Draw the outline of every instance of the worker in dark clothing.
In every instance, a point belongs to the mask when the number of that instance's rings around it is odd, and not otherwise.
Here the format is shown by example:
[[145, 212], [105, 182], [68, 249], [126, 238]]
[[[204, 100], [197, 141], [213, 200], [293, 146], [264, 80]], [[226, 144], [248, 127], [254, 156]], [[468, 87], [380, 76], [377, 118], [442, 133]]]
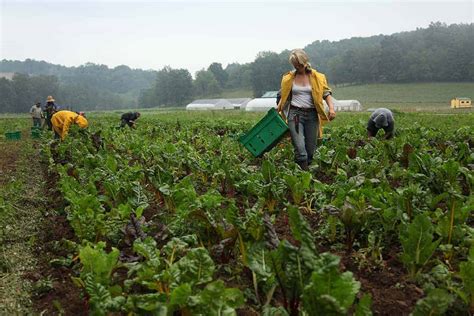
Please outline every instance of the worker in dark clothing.
[[56, 113], [57, 109], [54, 98], [52, 96], [48, 96], [46, 102], [46, 106], [44, 111], [45, 115], [45, 122], [47, 125], [49, 130], [52, 130], [52, 124], [51, 120], [53, 115]]
[[121, 125], [119, 125], [123, 128], [126, 124], [127, 125], [131, 128], [135, 128], [135, 121], [140, 117], [140, 113], [138, 112], [130, 112], [122, 114], [121, 119]]
[[371, 137], [375, 137], [377, 133], [380, 129], [384, 129], [385, 133], [385, 139], [391, 139], [394, 135], [394, 127], [395, 123], [394, 119], [393, 114], [389, 109], [383, 108], [377, 108], [371, 115], [368, 122], [367, 129], [369, 138]]

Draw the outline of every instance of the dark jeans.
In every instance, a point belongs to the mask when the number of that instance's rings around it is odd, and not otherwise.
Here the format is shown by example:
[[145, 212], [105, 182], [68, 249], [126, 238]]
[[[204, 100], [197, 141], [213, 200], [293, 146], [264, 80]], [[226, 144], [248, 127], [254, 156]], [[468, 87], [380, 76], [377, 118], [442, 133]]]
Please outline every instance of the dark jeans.
[[41, 118], [33, 118], [33, 126], [36, 127], [40, 128], [41, 126]]
[[303, 110], [292, 107], [291, 106], [288, 117], [288, 124], [294, 149], [296, 162], [302, 162], [307, 161], [309, 165], [312, 161], [317, 142], [319, 125], [319, 121], [317, 113], [315, 109]]
[[126, 120], [122, 119], [121, 122], [120, 128], [121, 126], [122, 128], [126, 126], [124, 125], [128, 125], [131, 129], [133, 126], [133, 122]]
[[375, 137], [380, 129], [383, 129], [385, 132], [387, 138], [389, 138], [393, 137], [394, 131], [394, 123], [392, 122], [388, 124], [388, 126], [380, 128], [377, 128], [375, 124], [376, 123], [371, 120], [369, 120], [367, 128], [367, 130], [370, 134], [370, 136]]
[[47, 123], [48, 129], [48, 130], [52, 130], [52, 125], [51, 118], [53, 117], [46, 117], [45, 120], [46, 125]]

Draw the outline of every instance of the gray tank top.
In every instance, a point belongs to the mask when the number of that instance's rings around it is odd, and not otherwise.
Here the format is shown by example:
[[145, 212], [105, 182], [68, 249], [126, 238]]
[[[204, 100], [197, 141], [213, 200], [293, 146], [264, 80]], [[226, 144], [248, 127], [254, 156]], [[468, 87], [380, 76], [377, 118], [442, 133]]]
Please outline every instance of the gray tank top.
[[302, 108], [314, 108], [314, 105], [311, 90], [311, 85], [304, 86], [300, 86], [293, 83], [292, 90], [292, 94], [291, 105], [294, 106]]

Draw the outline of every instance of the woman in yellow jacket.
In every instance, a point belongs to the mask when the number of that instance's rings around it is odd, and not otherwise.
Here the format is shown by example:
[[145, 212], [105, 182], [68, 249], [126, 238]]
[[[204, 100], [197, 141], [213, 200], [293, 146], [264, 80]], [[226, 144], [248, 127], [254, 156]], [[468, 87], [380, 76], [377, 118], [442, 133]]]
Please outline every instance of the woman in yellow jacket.
[[88, 121], [84, 116], [80, 115], [75, 112], [64, 110], [55, 113], [51, 118], [52, 126], [56, 136], [61, 138], [61, 140], [64, 140], [68, 133], [69, 129], [72, 124], [77, 124], [81, 128], [88, 128]]
[[[295, 49], [290, 54], [289, 60], [296, 70], [287, 73], [283, 76], [281, 84], [281, 98], [278, 104], [278, 110], [281, 116], [287, 120], [295, 153], [295, 161], [303, 170], [307, 170], [312, 161], [318, 137], [321, 136], [322, 130], [321, 125], [326, 122], [334, 119], [336, 115], [334, 108], [331, 89], [329, 88], [324, 74], [322, 74], [311, 68], [307, 54], [301, 49]], [[324, 98], [329, 108], [329, 113], [326, 114], [323, 103]]]

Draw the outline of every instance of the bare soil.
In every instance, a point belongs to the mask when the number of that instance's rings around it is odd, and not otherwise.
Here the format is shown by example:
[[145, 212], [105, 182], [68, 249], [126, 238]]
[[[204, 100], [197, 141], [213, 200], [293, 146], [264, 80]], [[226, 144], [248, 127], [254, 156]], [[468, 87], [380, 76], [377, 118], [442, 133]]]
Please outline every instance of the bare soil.
[[1, 142], [2, 149], [0, 152], [0, 185], [4, 185], [10, 182], [11, 177], [15, 174], [19, 152], [21, 147], [21, 143], [17, 142]]
[[80, 289], [73, 283], [71, 277], [77, 276], [73, 268], [64, 266], [54, 267], [50, 264], [50, 261], [68, 255], [65, 251], [60, 248], [54, 247], [55, 243], [64, 239], [76, 241], [74, 233], [65, 215], [57, 214], [65, 205], [57, 188], [57, 182], [58, 176], [55, 174], [48, 174], [47, 165], [42, 165], [46, 184], [44, 193], [48, 201], [48, 205], [53, 209], [46, 210], [44, 223], [41, 232], [38, 237], [38, 247], [36, 247], [38, 259], [38, 265], [34, 272], [26, 277], [33, 281], [37, 281], [45, 278], [49, 278], [53, 280], [53, 288], [46, 293], [33, 297], [34, 306], [37, 311], [43, 312], [47, 315], [57, 315], [61, 314], [70, 315], [88, 315], [88, 309], [87, 300], [84, 299]]

